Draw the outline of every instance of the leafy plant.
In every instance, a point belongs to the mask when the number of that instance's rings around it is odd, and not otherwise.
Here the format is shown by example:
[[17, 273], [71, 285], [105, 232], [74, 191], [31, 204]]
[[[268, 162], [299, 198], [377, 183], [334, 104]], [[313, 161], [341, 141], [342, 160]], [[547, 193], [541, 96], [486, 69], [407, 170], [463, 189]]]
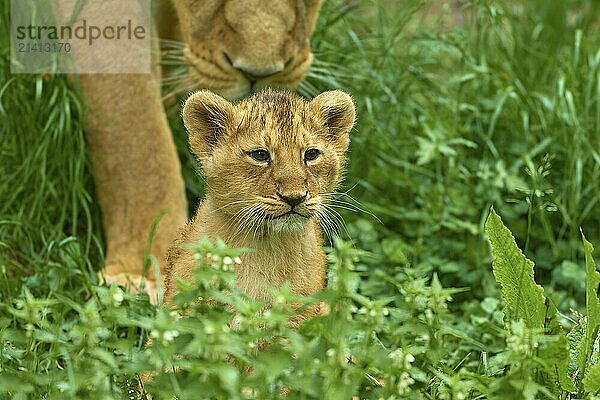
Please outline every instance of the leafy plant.
[[[600, 318], [600, 304], [597, 293], [600, 282], [600, 274], [597, 270], [592, 256], [593, 246], [583, 237], [586, 259], [586, 307], [587, 317], [581, 319], [569, 334], [572, 350], [569, 349], [569, 342], [557, 318], [557, 310], [553, 303], [545, 297], [543, 288], [535, 283], [534, 276], [533, 263], [525, 257], [516, 244], [511, 232], [505, 227], [500, 218], [492, 208], [486, 223], [485, 230], [492, 247], [494, 276], [502, 288], [502, 295], [505, 305], [505, 323], [508, 333], [514, 335], [508, 339], [510, 348], [525, 353], [528, 357], [514, 357], [515, 363], [510, 364], [509, 375], [529, 384], [521, 386], [521, 396], [530, 397], [540, 391], [545, 391], [550, 388], [554, 395], [576, 392], [580, 394], [598, 392], [597, 370], [598, 366], [597, 360]], [[576, 370], [569, 375], [569, 364], [576, 364]]]
[[594, 260], [592, 256], [593, 248], [592, 244], [583, 237], [586, 261], [586, 318], [584, 324], [584, 333], [582, 336], [581, 341], [577, 346], [577, 357], [578, 377], [582, 377], [582, 381], [587, 392], [596, 392], [600, 391], [600, 363], [598, 359], [600, 336], [600, 301], [598, 298], [598, 290], [600, 283], [600, 274], [597, 269]]

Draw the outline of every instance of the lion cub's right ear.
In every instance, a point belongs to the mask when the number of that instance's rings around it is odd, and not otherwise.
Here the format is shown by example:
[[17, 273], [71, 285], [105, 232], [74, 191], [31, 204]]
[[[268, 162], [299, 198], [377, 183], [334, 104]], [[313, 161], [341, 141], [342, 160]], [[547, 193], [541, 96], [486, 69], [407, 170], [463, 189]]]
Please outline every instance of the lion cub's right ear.
[[210, 156], [215, 147], [224, 135], [233, 115], [234, 109], [232, 104], [223, 98], [207, 90], [201, 90], [191, 95], [186, 101], [182, 111], [183, 120], [189, 136], [189, 144], [192, 151], [200, 158], [205, 158]]

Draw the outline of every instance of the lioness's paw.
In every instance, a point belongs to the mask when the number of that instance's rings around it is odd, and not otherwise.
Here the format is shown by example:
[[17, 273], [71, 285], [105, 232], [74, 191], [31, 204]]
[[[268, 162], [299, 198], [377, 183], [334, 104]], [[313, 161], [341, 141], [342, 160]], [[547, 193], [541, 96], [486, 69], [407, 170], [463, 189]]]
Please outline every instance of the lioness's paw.
[[107, 274], [99, 273], [99, 275], [101, 282], [109, 286], [114, 284], [123, 287], [132, 293], [146, 292], [149, 296], [150, 301], [153, 305], [158, 303], [158, 292], [156, 283], [154, 281], [150, 281], [142, 277], [141, 275], [124, 273], [112, 274], [111, 275]]

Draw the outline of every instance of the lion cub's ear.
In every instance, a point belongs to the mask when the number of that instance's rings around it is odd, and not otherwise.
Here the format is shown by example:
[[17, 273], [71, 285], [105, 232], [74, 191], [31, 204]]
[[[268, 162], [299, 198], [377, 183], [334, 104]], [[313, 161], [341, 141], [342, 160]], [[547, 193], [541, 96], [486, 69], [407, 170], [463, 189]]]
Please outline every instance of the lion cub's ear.
[[328, 131], [328, 138], [339, 152], [344, 152], [349, 144], [349, 133], [354, 125], [355, 119], [355, 107], [351, 96], [344, 92], [339, 90], [327, 91], [322, 93], [313, 99], [309, 104], [311, 111], [321, 117], [324, 125]]
[[184, 124], [188, 132], [190, 149], [199, 157], [204, 158], [209, 157], [215, 147], [225, 134], [234, 112], [234, 106], [229, 102], [223, 98], [207, 90], [201, 90], [191, 95], [187, 100], [183, 108], [182, 113]]

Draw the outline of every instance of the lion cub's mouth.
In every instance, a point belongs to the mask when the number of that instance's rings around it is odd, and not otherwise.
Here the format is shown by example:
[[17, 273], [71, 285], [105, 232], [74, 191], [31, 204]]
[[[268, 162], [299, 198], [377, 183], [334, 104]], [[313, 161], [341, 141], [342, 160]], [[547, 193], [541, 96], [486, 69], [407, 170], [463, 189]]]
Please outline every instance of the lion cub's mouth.
[[310, 218], [310, 216], [305, 215], [295, 210], [290, 210], [281, 214], [277, 215], [268, 216], [265, 220], [268, 231], [279, 232], [295, 232], [300, 230], [304, 228], [306, 223]]
[[292, 209], [286, 212], [276, 216], [272, 216], [267, 219], [274, 220], [279, 219], [287, 217], [292, 217], [299, 216], [308, 219], [311, 217], [306, 215], [305, 215]]

